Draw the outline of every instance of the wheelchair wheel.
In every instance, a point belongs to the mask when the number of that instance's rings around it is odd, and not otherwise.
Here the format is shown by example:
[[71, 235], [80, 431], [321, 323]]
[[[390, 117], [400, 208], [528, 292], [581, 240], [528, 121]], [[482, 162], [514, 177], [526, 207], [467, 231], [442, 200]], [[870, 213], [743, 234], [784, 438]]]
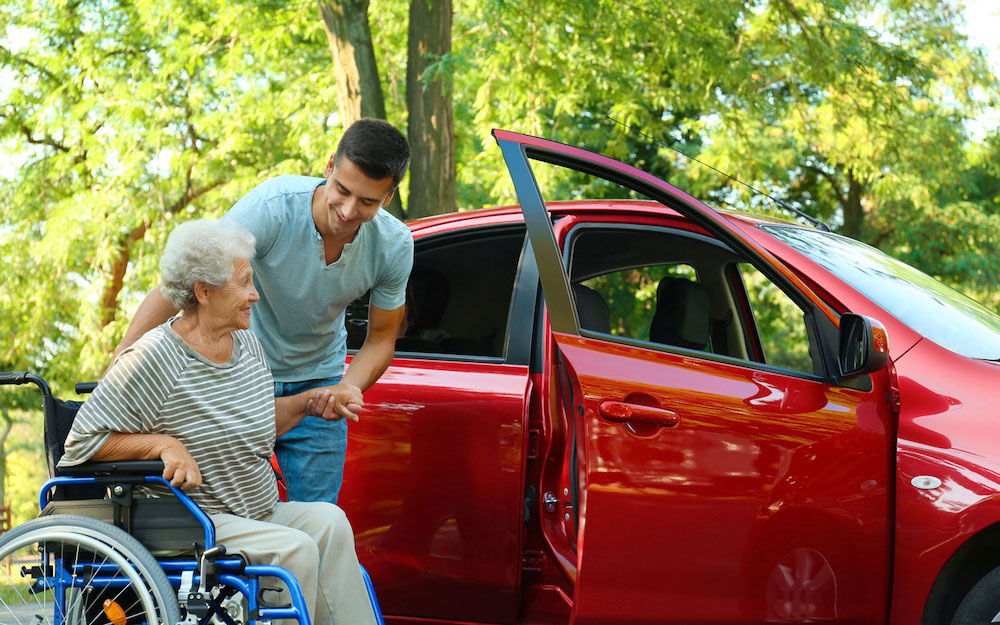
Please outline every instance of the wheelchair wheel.
[[0, 625], [174, 625], [181, 620], [175, 592], [156, 560], [135, 538], [118, 528], [96, 519], [72, 515], [53, 515], [32, 520], [0, 536]]

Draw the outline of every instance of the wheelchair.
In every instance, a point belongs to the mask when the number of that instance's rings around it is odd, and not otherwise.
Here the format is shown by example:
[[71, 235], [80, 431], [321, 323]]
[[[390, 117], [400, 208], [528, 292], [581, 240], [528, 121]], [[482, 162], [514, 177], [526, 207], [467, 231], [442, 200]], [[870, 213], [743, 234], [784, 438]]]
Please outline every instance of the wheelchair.
[[[0, 535], [0, 625], [268, 625], [273, 619], [294, 619], [300, 625], [311, 625], [298, 580], [287, 570], [279, 566], [251, 564], [226, 554], [225, 546], [216, 543], [213, 521], [183, 492], [162, 478], [163, 464], [158, 461], [93, 462], [62, 470], [56, 467], [75, 415], [82, 402], [57, 400], [43, 378], [27, 372], [2, 372], [0, 385], [36, 384], [43, 396], [45, 449], [50, 477], [39, 494], [40, 516]], [[170, 489], [175, 497], [147, 498], [134, 490], [145, 484], [160, 484]], [[385, 625], [370, 578], [362, 566], [362, 574], [377, 623]], [[276, 579], [287, 587], [288, 601], [273, 601], [277, 587], [261, 584]], [[90, 393], [97, 383], [76, 384], [77, 393]]]

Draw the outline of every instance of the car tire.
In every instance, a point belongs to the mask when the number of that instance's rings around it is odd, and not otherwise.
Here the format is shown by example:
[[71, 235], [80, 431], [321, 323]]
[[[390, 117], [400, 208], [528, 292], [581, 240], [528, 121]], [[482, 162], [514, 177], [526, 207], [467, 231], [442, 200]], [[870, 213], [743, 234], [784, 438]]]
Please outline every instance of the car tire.
[[993, 570], [976, 583], [963, 599], [951, 621], [951, 625], [982, 625], [996, 622], [1000, 622], [1000, 583], [1000, 567]]

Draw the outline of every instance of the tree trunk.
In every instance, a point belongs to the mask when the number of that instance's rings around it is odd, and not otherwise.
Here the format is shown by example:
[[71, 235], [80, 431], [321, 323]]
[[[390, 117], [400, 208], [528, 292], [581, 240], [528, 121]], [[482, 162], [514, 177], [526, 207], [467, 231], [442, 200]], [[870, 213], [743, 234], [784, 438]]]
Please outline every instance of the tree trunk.
[[456, 210], [456, 179], [453, 119], [450, 76], [439, 68], [428, 72], [428, 67], [440, 61], [451, 50], [452, 0], [410, 0], [407, 76], [408, 135], [412, 155], [408, 204], [408, 217], [413, 218]]
[[144, 223], [129, 233], [125, 240], [119, 248], [112, 263], [110, 279], [105, 287], [102, 300], [101, 328], [105, 327], [116, 319], [118, 306], [118, 297], [124, 285], [124, 279], [131, 256], [132, 246], [145, 235], [148, 226]]
[[855, 239], [859, 239], [864, 225], [864, 208], [862, 203], [863, 185], [849, 172], [847, 173], [848, 183], [848, 192], [846, 197], [842, 202], [842, 208], [844, 216], [843, 226], [840, 233]]
[[[338, 105], [340, 118], [345, 129], [360, 118], [386, 119], [384, 97], [380, 81], [368, 19], [368, 0], [317, 0], [332, 57], [338, 92]], [[400, 194], [396, 193], [387, 209], [398, 217], [404, 217]]]

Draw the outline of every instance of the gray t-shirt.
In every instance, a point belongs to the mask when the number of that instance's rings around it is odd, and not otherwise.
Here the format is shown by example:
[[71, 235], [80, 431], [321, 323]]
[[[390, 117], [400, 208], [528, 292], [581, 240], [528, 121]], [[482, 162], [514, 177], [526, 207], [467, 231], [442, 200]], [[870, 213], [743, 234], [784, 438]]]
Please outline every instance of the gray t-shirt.
[[413, 239], [408, 227], [382, 208], [373, 219], [362, 224], [355, 239], [345, 247], [339, 259], [327, 266], [321, 237], [312, 218], [312, 196], [317, 187], [326, 182], [323, 178], [285, 175], [264, 182], [241, 198], [226, 215], [256, 236], [256, 256], [252, 260], [255, 286], [262, 297], [255, 305], [250, 327], [264, 347], [276, 381], [291, 382], [343, 375], [346, 353], [345, 308], [353, 301], [371, 290], [370, 304], [385, 310], [394, 310], [405, 303], [405, 289], [413, 261]]
[[275, 403], [272, 380], [261, 345], [248, 330], [233, 331], [233, 353], [227, 364], [213, 363], [194, 350], [170, 327], [173, 319], [151, 330], [120, 354], [96, 389], [80, 409], [74, 421], [59, 467], [72, 466], [89, 460], [115, 433], [154, 433], [171, 435], [184, 444], [201, 469], [203, 485], [187, 492], [208, 513], [225, 512], [252, 519], [265, 518], [278, 501], [276, 478], [269, 464], [275, 439]]

